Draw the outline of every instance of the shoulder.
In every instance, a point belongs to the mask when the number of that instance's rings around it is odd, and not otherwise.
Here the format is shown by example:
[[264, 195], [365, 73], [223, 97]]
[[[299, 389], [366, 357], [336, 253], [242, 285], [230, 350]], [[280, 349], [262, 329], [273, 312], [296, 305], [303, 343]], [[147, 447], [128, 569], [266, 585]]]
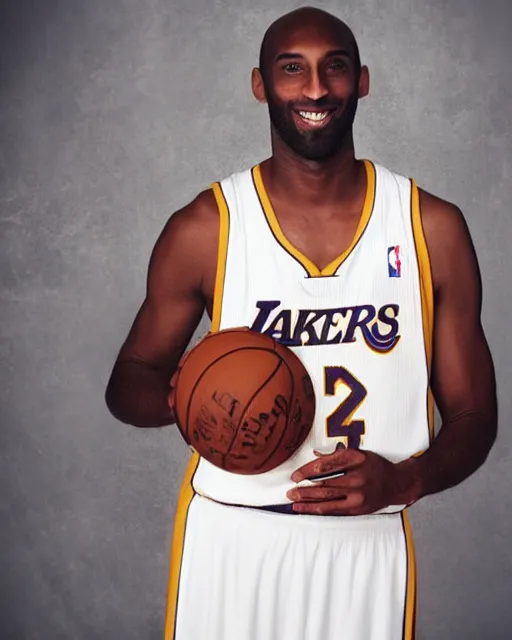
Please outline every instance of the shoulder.
[[464, 215], [458, 206], [426, 191], [419, 189], [419, 194], [421, 221], [430, 260], [434, 288], [438, 289], [446, 279], [455, 276], [460, 261], [464, 259], [472, 261], [476, 264], [476, 257], [470, 233]]
[[164, 236], [173, 236], [177, 235], [185, 237], [191, 235], [204, 235], [207, 231], [211, 231], [211, 227], [218, 223], [219, 213], [217, 204], [213, 189], [211, 188], [202, 192], [192, 201], [172, 214], [168, 220], [162, 232]]
[[433, 255], [443, 254], [450, 250], [455, 250], [462, 244], [470, 243], [470, 235], [464, 215], [458, 206], [421, 189], [419, 189], [421, 220], [429, 253]]
[[171, 215], [160, 234], [153, 249], [149, 266], [149, 275], [172, 279], [176, 274], [186, 279], [192, 278], [199, 281], [215, 266], [220, 225], [219, 220], [219, 211], [213, 190], [209, 189], [202, 192], [191, 202]]
[[190, 247], [202, 248], [209, 243], [216, 243], [217, 238], [215, 234], [219, 227], [219, 211], [213, 189], [209, 189], [202, 192], [192, 201], [172, 214], [167, 221], [155, 245], [155, 251], [167, 253], [171, 248], [185, 254]]
[[232, 200], [237, 189], [243, 188], [251, 174], [252, 169], [246, 169], [213, 183], [212, 187], [202, 192], [191, 202], [181, 209], [172, 214], [164, 228], [163, 237], [179, 235], [184, 241], [188, 238], [195, 240], [205, 237], [211, 241], [216, 241], [216, 236], [211, 233], [218, 232], [220, 221], [220, 216], [227, 203], [227, 196], [230, 195]]
[[463, 214], [459, 207], [454, 204], [419, 188], [419, 193], [421, 218], [427, 243], [435, 241], [440, 242], [445, 246], [458, 241], [459, 237], [468, 233], [468, 228]]
[[164, 227], [157, 244], [175, 244], [178, 240], [181, 246], [191, 243], [198, 249], [203, 249], [211, 245], [217, 246], [221, 215], [226, 203], [226, 195], [230, 194], [232, 199], [237, 188], [243, 188], [251, 174], [252, 169], [246, 169], [214, 183], [212, 187], [203, 191], [191, 202], [171, 215]]

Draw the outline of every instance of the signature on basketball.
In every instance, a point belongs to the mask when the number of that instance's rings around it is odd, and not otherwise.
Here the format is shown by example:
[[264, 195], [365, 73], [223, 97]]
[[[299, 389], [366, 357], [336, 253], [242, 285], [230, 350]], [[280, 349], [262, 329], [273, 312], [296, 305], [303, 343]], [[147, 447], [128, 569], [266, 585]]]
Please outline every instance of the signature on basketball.
[[212, 454], [217, 454], [224, 455], [229, 451], [236, 433], [236, 422], [228, 416], [222, 415], [216, 415], [207, 404], [202, 404], [199, 412], [196, 418], [192, 435], [196, 442], [201, 441], [207, 443]]
[[268, 453], [268, 445], [281, 422], [277, 435], [278, 439], [287, 427], [292, 429], [294, 436], [287, 442], [286, 450], [294, 451], [302, 440], [303, 432], [310, 427], [303, 423], [302, 406], [297, 398], [291, 407], [285, 396], [277, 394], [269, 411], [261, 411], [244, 415], [241, 402], [228, 393], [216, 391], [212, 396], [213, 403], [203, 403], [196, 418], [192, 435], [196, 442], [201, 441], [207, 444], [211, 454], [236, 458], [243, 460], [255, 455]]
[[297, 399], [294, 405], [292, 414], [290, 420], [289, 426], [292, 430], [294, 437], [290, 439], [285, 448], [286, 450], [291, 451], [295, 451], [298, 445], [301, 441], [304, 430], [308, 428], [308, 425], [301, 425], [302, 419], [302, 409], [299, 401]]
[[[302, 441], [306, 432], [310, 429], [310, 425], [307, 421], [303, 423], [303, 414], [301, 402], [296, 397], [290, 419], [289, 425], [294, 436], [290, 440], [286, 446], [286, 450], [294, 452]], [[302, 381], [304, 394], [309, 398], [314, 397], [314, 391], [311, 380], [309, 376], [305, 376]]]
[[273, 406], [269, 412], [261, 412], [256, 415], [246, 417], [243, 421], [239, 429], [241, 436], [240, 445], [245, 448], [264, 451], [269, 440], [270, 440], [280, 419], [286, 421], [289, 413], [289, 407], [288, 402], [283, 395], [279, 394], [275, 396]]

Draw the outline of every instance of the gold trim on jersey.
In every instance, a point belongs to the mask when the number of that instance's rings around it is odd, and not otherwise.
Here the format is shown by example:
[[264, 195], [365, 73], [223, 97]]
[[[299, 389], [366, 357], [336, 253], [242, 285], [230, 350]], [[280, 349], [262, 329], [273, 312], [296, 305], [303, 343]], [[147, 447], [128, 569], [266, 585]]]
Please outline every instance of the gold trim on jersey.
[[230, 220], [229, 213], [229, 209], [220, 183], [214, 183], [212, 187], [219, 211], [220, 221], [218, 249], [217, 264], [213, 301], [212, 320], [211, 331], [218, 331], [221, 323], [222, 306], [228, 246]]
[[282, 246], [284, 250], [303, 266], [309, 277], [320, 277], [333, 276], [355, 247], [361, 238], [369, 222], [374, 207], [376, 188], [376, 173], [374, 164], [367, 160], [363, 160], [367, 177], [366, 193], [362, 213], [353, 239], [349, 247], [338, 257], [321, 270], [286, 238], [280, 226], [263, 182], [260, 165], [256, 165], [252, 170], [253, 182], [268, 224], [277, 242]]
[[[430, 260], [421, 218], [419, 190], [415, 181], [411, 179], [411, 206], [412, 226], [419, 271], [420, 287], [424, 340], [429, 382], [431, 373], [433, 346], [434, 300], [433, 286]], [[434, 436], [434, 400], [430, 384], [427, 391], [427, 410], [430, 441]]]
[[192, 485], [193, 476], [198, 466], [199, 460], [199, 455], [194, 452], [187, 467], [181, 488], [178, 500], [174, 524], [174, 531], [172, 544], [166, 616], [165, 633], [165, 640], [173, 640], [175, 636], [177, 607], [179, 591], [179, 586], [187, 520], [190, 505], [195, 494]]
[[[187, 467], [181, 487], [175, 515], [170, 567], [165, 630], [165, 640], [171, 640], [175, 637], [177, 608], [179, 592], [179, 585], [188, 512], [195, 493], [193, 486], [193, 477], [199, 465], [200, 457], [198, 453], [194, 451]], [[227, 256], [230, 221], [229, 214], [229, 209], [220, 183], [213, 183], [212, 188], [218, 206], [220, 221], [216, 274], [214, 287], [211, 331], [215, 332], [219, 330], [221, 322], [223, 297]]]
[[403, 510], [401, 514], [405, 538], [407, 563], [406, 574], [406, 587], [403, 630], [403, 640], [414, 640], [415, 634], [416, 602], [416, 565], [414, 545], [412, 531], [407, 512]]

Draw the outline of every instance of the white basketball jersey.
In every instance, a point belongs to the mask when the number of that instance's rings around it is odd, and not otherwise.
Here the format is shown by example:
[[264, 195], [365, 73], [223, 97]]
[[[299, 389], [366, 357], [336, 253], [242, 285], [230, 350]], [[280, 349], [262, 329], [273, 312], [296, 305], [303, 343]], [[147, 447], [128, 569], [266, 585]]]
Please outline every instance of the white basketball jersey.
[[265, 333], [292, 349], [303, 362], [313, 381], [317, 404], [314, 423], [308, 438], [292, 458], [270, 472], [251, 476], [228, 473], [200, 458], [191, 479], [195, 492], [223, 503], [259, 506], [289, 503], [285, 493], [294, 486], [290, 476], [297, 468], [315, 458], [314, 450], [332, 451], [339, 441], [346, 446], [373, 451], [395, 462], [420, 453], [429, 446], [432, 417], [432, 399], [429, 389], [433, 308], [432, 284], [427, 250], [421, 226], [418, 191], [414, 182], [366, 160], [367, 192], [360, 222], [351, 246], [321, 272], [284, 237], [264, 187], [259, 166], [213, 185], [221, 216], [219, 259], [214, 301], [213, 330], [244, 326]]

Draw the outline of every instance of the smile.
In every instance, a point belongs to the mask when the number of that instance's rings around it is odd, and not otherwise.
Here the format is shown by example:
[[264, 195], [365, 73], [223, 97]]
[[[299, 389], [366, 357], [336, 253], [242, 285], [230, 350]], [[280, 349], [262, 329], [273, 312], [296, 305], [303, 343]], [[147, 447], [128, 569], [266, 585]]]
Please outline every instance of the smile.
[[329, 114], [329, 112], [315, 112], [299, 111], [299, 115], [303, 118], [307, 120], [316, 121], [323, 121]]
[[295, 121], [300, 128], [306, 128], [308, 129], [324, 127], [332, 118], [334, 114], [334, 111], [305, 111], [301, 110], [299, 111], [294, 111], [293, 114]]

